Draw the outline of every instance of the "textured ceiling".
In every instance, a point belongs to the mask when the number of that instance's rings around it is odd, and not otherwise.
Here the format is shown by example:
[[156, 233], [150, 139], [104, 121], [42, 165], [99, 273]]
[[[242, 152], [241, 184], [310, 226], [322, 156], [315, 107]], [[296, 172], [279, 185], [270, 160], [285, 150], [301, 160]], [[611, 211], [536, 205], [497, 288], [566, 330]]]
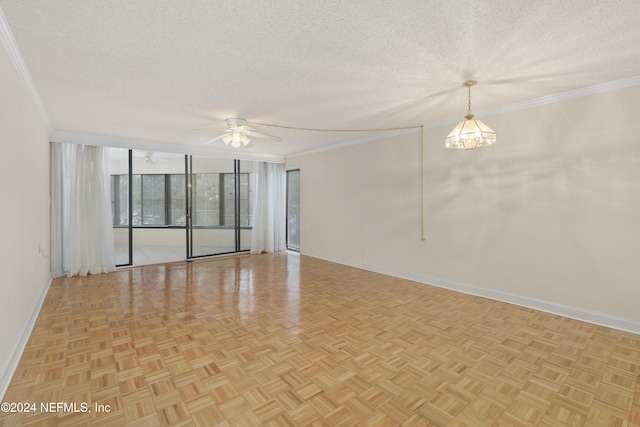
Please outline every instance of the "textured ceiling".
[[[313, 128], [367, 128], [411, 126], [461, 119], [466, 111], [466, 92], [461, 82], [473, 78], [479, 82], [472, 92], [473, 111], [482, 111], [597, 84], [640, 75], [640, 2], [636, 0], [592, 0], [540, 1], [487, 0], [387, 1], [300, 0], [284, 1], [137, 0], [133, 1], [78, 0], [74, 1], [0, 0], [0, 6], [55, 130], [200, 146], [203, 142], [223, 132], [226, 117], [242, 117], [252, 121]], [[283, 142], [256, 141], [250, 152], [289, 155], [362, 137], [355, 134], [326, 134], [260, 127], [260, 131], [282, 136]]]

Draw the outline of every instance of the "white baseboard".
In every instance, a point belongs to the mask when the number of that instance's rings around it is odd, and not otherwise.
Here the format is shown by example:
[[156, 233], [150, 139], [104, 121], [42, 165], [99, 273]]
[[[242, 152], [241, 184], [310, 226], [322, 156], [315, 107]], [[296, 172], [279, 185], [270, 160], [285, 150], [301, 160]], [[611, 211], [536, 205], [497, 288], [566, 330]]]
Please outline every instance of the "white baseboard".
[[18, 342], [14, 347], [11, 358], [6, 365], [5, 365], [0, 378], [0, 401], [2, 401], [11, 381], [19, 362], [23, 352], [27, 344], [34, 326], [38, 317], [40, 311], [53, 279], [50, 275], [31, 314], [24, 325]]
[[554, 303], [475, 287], [466, 284], [462, 284], [422, 275], [413, 274], [386, 268], [360, 263], [356, 263], [306, 252], [301, 255], [308, 256], [390, 276], [400, 278], [485, 298], [533, 309], [597, 325], [615, 329], [640, 335], [640, 322], [634, 320], [621, 318], [609, 315]]

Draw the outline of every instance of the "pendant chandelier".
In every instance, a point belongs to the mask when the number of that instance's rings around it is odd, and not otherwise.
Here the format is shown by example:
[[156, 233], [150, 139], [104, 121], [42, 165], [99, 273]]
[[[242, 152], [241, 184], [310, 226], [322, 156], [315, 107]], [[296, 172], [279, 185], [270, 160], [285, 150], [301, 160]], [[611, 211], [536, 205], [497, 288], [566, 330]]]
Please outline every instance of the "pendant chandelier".
[[478, 83], [474, 80], [470, 80], [463, 83], [468, 89], [468, 111], [464, 121], [460, 122], [449, 134], [445, 139], [445, 147], [455, 149], [472, 149], [490, 145], [496, 141], [497, 133], [490, 128], [481, 121], [473, 118], [475, 117], [471, 112], [471, 87]]

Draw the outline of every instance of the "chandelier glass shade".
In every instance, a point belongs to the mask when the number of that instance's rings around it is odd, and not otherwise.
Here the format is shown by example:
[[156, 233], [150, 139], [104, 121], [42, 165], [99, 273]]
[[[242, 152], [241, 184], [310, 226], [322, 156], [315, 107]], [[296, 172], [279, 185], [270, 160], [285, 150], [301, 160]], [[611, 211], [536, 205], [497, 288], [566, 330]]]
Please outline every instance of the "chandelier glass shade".
[[445, 144], [446, 148], [457, 149], [472, 149], [490, 145], [496, 142], [497, 136], [496, 132], [479, 120], [475, 119], [471, 111], [471, 87], [478, 82], [471, 80], [462, 84], [468, 88], [468, 113], [465, 117], [465, 120], [459, 123], [449, 134], [445, 139]]

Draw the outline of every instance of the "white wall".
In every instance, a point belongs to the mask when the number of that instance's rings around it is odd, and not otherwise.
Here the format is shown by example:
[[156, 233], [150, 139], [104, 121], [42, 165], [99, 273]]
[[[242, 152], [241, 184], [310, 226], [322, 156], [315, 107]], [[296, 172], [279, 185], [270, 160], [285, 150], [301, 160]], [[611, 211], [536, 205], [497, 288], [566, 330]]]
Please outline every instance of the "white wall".
[[0, 193], [2, 200], [0, 211], [0, 233], [2, 240], [0, 247], [0, 269], [2, 273], [0, 307], [0, 386], [0, 397], [5, 391], [28, 335], [35, 311], [39, 306], [41, 296], [48, 286], [50, 278], [49, 260], [39, 254], [39, 246], [49, 255], [49, 142], [47, 130], [2, 44], [0, 44], [0, 148]]
[[301, 167], [301, 253], [527, 305], [640, 333], [640, 268], [640, 122], [637, 118], [640, 85], [487, 117], [482, 120], [498, 132], [498, 143], [478, 150], [454, 151], [445, 149], [443, 139], [454, 125], [425, 130], [425, 242], [420, 239], [418, 156], [418, 132], [399, 135], [357, 145], [288, 159], [288, 165]]

